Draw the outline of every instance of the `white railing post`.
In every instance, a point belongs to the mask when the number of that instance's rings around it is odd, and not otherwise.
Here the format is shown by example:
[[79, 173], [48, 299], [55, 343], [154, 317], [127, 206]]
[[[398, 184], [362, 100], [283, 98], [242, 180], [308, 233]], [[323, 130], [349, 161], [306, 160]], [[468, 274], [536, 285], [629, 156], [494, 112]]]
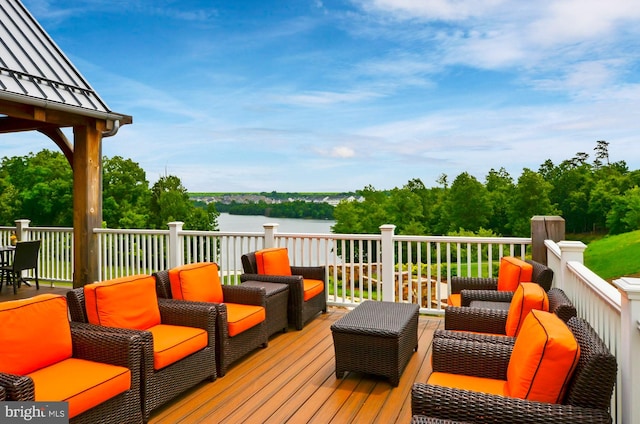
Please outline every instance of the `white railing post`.
[[583, 264], [584, 262], [584, 251], [587, 247], [585, 244], [579, 241], [561, 241], [557, 243], [561, 253], [560, 262], [560, 274], [556, 280], [556, 285], [557, 287], [566, 291], [566, 285], [569, 280], [569, 271], [567, 265], [568, 262], [573, 261]]
[[616, 392], [622, 396], [622, 423], [640, 423], [640, 387], [640, 362], [637, 358], [637, 354], [640, 350], [640, 278], [624, 277], [613, 281], [621, 294], [621, 330], [620, 351], [617, 355], [618, 363], [621, 373], [621, 386]]
[[275, 235], [277, 232], [277, 228], [279, 224], [275, 223], [264, 223], [263, 227], [265, 231], [264, 240], [264, 248], [270, 248], [275, 247]]
[[394, 246], [393, 239], [396, 226], [391, 224], [386, 224], [379, 227], [381, 231], [381, 245], [382, 271], [380, 283], [382, 286], [382, 300], [387, 301], [394, 302], [395, 298], [394, 285], [395, 287], [394, 270]]
[[27, 229], [29, 228], [30, 220], [26, 219], [20, 219], [15, 221], [16, 227], [16, 232], [17, 240], [22, 241], [27, 241], [31, 238], [29, 238]]
[[180, 237], [178, 233], [182, 230], [184, 222], [177, 221], [175, 222], [171, 222], [168, 224], [170, 232], [169, 235], [168, 260], [169, 268], [173, 268], [183, 264], [183, 251], [184, 251]]

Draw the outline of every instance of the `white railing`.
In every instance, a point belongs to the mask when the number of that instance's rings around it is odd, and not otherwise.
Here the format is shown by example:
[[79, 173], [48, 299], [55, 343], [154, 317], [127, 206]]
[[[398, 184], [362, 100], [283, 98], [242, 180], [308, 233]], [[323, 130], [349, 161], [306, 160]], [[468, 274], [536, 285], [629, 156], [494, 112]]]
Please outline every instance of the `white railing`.
[[[279, 246], [289, 248], [291, 264], [301, 266], [324, 265], [328, 279], [328, 300], [330, 305], [352, 306], [367, 299], [375, 299], [418, 303], [423, 313], [442, 314], [448, 293], [450, 279], [454, 276], [495, 276], [500, 257], [507, 255], [523, 257], [528, 254], [531, 238], [486, 238], [394, 235], [394, 225], [382, 225], [380, 234], [315, 234], [277, 233], [277, 224], [266, 225], [263, 233], [182, 231], [182, 223], [171, 223], [168, 230], [129, 230], [97, 229], [100, 280], [167, 269], [180, 264], [201, 261], [213, 261], [219, 264], [225, 284], [238, 284], [242, 269], [240, 255], [266, 247]], [[547, 265], [554, 270], [554, 286], [563, 289], [575, 305], [579, 315], [590, 323], [617, 358], [619, 370], [611, 408], [614, 423], [640, 422], [640, 363], [634, 356], [640, 349], [640, 279], [622, 278], [610, 284], [583, 265], [584, 243], [563, 241], [557, 243], [546, 240]], [[43, 247], [39, 260], [41, 280], [72, 282], [73, 264], [73, 231], [69, 228], [29, 227], [27, 220], [20, 220], [15, 227], [0, 227], [0, 243], [8, 244], [11, 233], [15, 231], [21, 240], [40, 239]]]

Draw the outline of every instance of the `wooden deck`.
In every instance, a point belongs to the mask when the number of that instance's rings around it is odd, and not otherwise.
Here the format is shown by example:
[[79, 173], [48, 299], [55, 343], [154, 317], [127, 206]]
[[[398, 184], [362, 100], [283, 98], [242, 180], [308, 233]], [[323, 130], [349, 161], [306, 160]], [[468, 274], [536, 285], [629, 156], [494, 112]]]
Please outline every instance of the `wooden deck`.
[[[414, 381], [425, 381], [431, 370], [430, 355], [433, 330], [443, 327], [443, 319], [436, 317], [419, 317], [419, 349], [412, 356], [402, 376], [398, 387], [392, 387], [385, 378], [349, 372], [341, 379], [336, 379], [333, 342], [330, 325], [349, 311], [343, 308], [329, 308], [328, 313], [317, 316], [300, 331], [290, 330], [272, 337], [267, 348], [257, 350], [233, 364], [225, 376], [213, 382], [204, 382], [155, 411], [149, 424], [202, 423], [270, 423], [274, 424], [297, 423], [345, 424], [350, 423], [408, 423], [411, 419], [410, 391]], [[38, 291], [33, 287], [21, 287], [17, 296], [11, 289], [4, 287], [0, 293], [0, 301], [29, 297], [44, 293], [64, 294], [68, 288], [51, 288], [47, 282]]]

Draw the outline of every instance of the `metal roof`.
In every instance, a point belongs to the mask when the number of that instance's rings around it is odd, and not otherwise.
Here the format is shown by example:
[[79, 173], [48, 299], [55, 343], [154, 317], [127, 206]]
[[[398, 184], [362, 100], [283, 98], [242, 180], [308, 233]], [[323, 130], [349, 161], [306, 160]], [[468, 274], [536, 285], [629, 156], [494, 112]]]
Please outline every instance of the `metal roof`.
[[116, 119], [124, 116], [119, 114], [114, 114], [41, 26], [19, 0], [0, 0], [0, 98], [99, 118]]

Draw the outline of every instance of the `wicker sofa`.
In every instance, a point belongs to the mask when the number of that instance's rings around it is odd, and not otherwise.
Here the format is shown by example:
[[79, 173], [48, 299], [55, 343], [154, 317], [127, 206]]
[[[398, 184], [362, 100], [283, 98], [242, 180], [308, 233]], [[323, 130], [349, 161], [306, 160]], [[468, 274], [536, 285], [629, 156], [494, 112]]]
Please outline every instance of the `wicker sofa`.
[[69, 423], [110, 423], [114, 424], [143, 422], [141, 403], [140, 380], [142, 353], [142, 340], [139, 335], [128, 333], [91, 331], [69, 323], [67, 304], [64, 296], [46, 294], [27, 299], [2, 303], [1, 313], [4, 331], [0, 331], [0, 339], [3, 363], [0, 367], [0, 400], [19, 402], [68, 402]]
[[214, 305], [204, 305], [167, 299], [157, 299], [155, 291], [155, 279], [151, 276], [140, 276], [123, 277], [124, 285], [121, 292], [126, 296], [129, 289], [126, 285], [138, 279], [148, 279], [159, 311], [161, 324], [205, 330], [206, 334], [206, 345], [199, 350], [160, 368], [155, 365], [154, 335], [148, 330], [89, 324], [85, 292], [86, 287], [74, 289], [67, 292], [70, 316], [76, 327], [102, 333], [111, 332], [140, 335], [143, 345], [140, 388], [143, 415], [146, 422], [149, 419], [152, 411], [178, 395], [205, 380], [214, 381], [216, 377], [215, 338], [216, 309]]
[[304, 299], [305, 295], [305, 279], [321, 281], [325, 288], [326, 284], [325, 268], [321, 266], [311, 266], [307, 267], [297, 266], [290, 266], [290, 275], [267, 275], [259, 272], [258, 264], [256, 258], [256, 252], [249, 252], [241, 256], [242, 263], [244, 272], [241, 276], [241, 281], [259, 281], [286, 284], [289, 286], [289, 292], [288, 313], [289, 323], [294, 326], [297, 330], [301, 330], [306, 323], [319, 313], [325, 313], [327, 310], [326, 297], [326, 289], [307, 300]]
[[[484, 393], [476, 391], [417, 382], [412, 389], [412, 412], [415, 422], [427, 422], [426, 417], [454, 422], [493, 423], [516, 423], [520, 424], [539, 423], [611, 423], [609, 410], [617, 369], [616, 360], [590, 325], [580, 318], [573, 317], [566, 324], [580, 346], [580, 356], [560, 403], [550, 403]], [[446, 372], [504, 380], [513, 348], [512, 344], [494, 343], [495, 335], [486, 342], [434, 337], [432, 362], [434, 371]]]
[[[264, 288], [226, 285], [221, 285], [222, 294], [224, 302], [218, 303], [202, 303], [206, 305], [215, 305], [217, 310], [216, 327], [216, 354], [217, 376], [223, 377], [230, 365], [257, 348], [268, 346], [268, 338], [266, 322], [262, 322], [235, 335], [231, 335], [229, 329], [229, 309], [233, 304], [258, 306], [264, 308], [266, 307], [266, 293]], [[162, 299], [173, 299], [173, 295], [168, 269], [153, 274], [156, 280], [156, 288], [158, 297]], [[203, 282], [214, 284], [213, 280]], [[219, 279], [216, 284], [220, 285]]]

